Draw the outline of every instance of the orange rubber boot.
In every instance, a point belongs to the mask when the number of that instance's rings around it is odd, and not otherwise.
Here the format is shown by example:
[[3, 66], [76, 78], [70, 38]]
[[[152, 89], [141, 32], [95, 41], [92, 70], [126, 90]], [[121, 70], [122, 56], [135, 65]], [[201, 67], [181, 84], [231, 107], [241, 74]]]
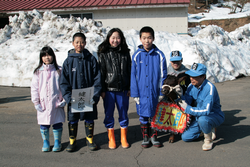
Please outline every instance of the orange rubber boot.
[[114, 128], [109, 128], [108, 131], [109, 144], [109, 148], [111, 149], [115, 149], [116, 147], [115, 137], [114, 132]]
[[128, 148], [129, 146], [128, 142], [127, 141], [127, 126], [126, 128], [122, 128], [121, 126], [121, 143], [123, 148]]

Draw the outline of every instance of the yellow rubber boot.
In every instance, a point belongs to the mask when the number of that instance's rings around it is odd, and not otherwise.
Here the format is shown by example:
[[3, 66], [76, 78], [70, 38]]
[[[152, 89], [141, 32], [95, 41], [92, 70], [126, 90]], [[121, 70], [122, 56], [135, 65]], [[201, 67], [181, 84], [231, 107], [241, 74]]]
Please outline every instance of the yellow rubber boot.
[[110, 149], [115, 149], [116, 147], [115, 137], [114, 132], [114, 128], [110, 128], [106, 130], [108, 130], [109, 146]]
[[127, 126], [126, 128], [122, 128], [121, 126], [121, 143], [123, 148], [128, 148], [129, 146], [128, 142], [127, 141]]

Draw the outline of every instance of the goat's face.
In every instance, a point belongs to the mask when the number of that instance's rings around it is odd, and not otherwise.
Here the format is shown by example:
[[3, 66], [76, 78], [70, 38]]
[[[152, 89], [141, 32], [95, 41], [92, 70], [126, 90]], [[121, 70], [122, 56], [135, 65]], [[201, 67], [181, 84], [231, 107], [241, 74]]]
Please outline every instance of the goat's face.
[[164, 82], [161, 92], [163, 94], [166, 96], [168, 96], [172, 94], [173, 93], [175, 92], [172, 92], [171, 87], [176, 87], [174, 86], [178, 85], [178, 79], [177, 77], [172, 75], [168, 75], [166, 79], [165, 78]]

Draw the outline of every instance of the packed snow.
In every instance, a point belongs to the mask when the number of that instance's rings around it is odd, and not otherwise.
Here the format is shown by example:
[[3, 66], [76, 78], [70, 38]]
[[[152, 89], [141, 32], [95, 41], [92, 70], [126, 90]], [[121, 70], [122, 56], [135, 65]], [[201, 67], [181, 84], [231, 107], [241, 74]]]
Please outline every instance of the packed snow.
[[[62, 18], [48, 11], [41, 15], [36, 9], [31, 12], [20, 12], [18, 16], [9, 17], [10, 24], [0, 30], [0, 85], [13, 86], [19, 86], [26, 87], [30, 86], [31, 80], [33, 75], [33, 71], [37, 66], [39, 62], [39, 55], [41, 48], [47, 45], [53, 48], [55, 52], [58, 64], [62, 66], [64, 61], [67, 56], [67, 51], [73, 48], [71, 43], [73, 34], [80, 31], [86, 35], [87, 39], [87, 43], [86, 47], [97, 59], [97, 48], [104, 39], [111, 27], [102, 27], [101, 23], [90, 20], [71, 17], [70, 19]], [[212, 82], [221, 82], [234, 79], [241, 75], [250, 76], [250, 49], [249, 51], [250, 23], [232, 32], [228, 33], [218, 26], [212, 25], [205, 27], [195, 27], [189, 31], [195, 36], [181, 36], [175, 33], [161, 32], [155, 32], [155, 39], [154, 43], [165, 55], [169, 66], [170, 52], [174, 50], [178, 50], [182, 52], [183, 58], [183, 64], [190, 68], [194, 62], [206, 64], [207, 68], [207, 78]], [[139, 34], [138, 30], [132, 29], [124, 32], [125, 37], [128, 45], [131, 50], [131, 57], [140, 43]]]

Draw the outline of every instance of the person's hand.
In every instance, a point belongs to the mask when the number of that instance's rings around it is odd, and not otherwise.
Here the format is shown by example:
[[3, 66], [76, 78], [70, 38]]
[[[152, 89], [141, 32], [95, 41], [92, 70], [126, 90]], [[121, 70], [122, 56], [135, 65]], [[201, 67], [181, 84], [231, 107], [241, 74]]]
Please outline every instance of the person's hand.
[[91, 103], [92, 105], [96, 103], [95, 102], [92, 98], [90, 101], [90, 105]]
[[35, 105], [35, 109], [40, 112], [44, 112], [43, 111], [41, 104], [37, 104], [39, 105]]
[[63, 101], [59, 103], [59, 107], [64, 107], [66, 105], [66, 101]]
[[159, 96], [158, 101], [159, 102], [165, 97], [163, 96]]
[[106, 98], [105, 97], [105, 92], [102, 92], [101, 95], [102, 99]]
[[184, 101], [186, 100], [181, 100], [178, 102], [181, 107], [185, 110], [186, 110], [188, 104]]
[[140, 103], [140, 98], [139, 97], [135, 97], [134, 100], [139, 106]]
[[70, 102], [73, 103], [75, 102], [75, 99], [72, 99], [72, 97]]

